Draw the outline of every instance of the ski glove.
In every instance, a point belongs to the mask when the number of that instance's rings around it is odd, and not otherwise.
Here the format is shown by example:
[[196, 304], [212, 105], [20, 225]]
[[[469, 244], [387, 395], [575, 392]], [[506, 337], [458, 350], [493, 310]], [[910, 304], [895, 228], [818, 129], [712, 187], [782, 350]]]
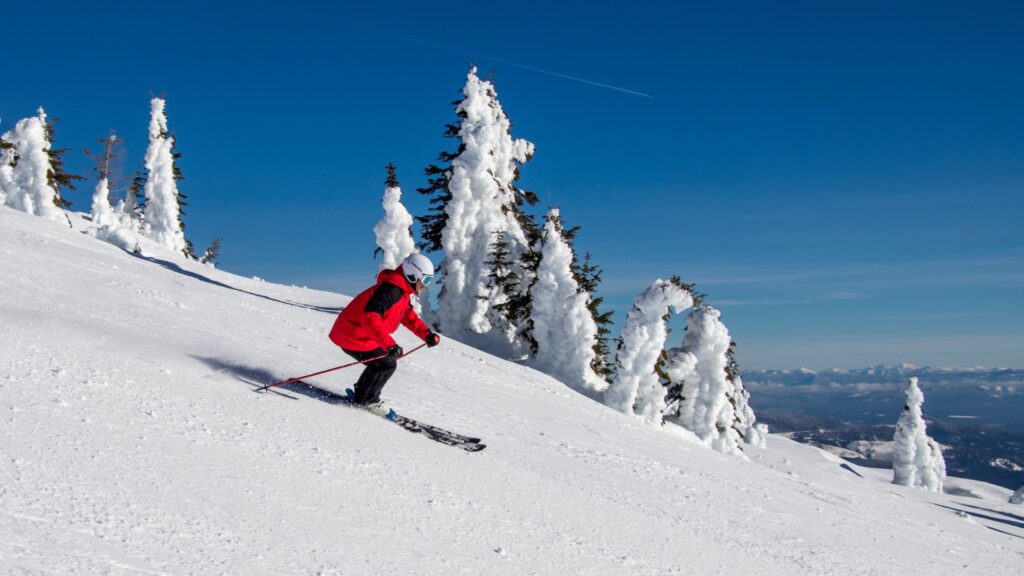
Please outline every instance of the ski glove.
[[403, 350], [401, 346], [396, 344], [388, 349], [387, 354], [388, 359], [397, 359], [403, 355]]
[[431, 331], [426, 335], [425, 341], [428, 347], [433, 347], [439, 344], [440, 340], [439, 335]]

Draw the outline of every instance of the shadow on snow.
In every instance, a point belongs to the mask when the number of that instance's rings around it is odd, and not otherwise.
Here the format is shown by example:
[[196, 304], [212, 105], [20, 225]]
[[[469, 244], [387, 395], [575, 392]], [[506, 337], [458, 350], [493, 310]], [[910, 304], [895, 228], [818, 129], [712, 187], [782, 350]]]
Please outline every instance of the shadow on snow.
[[151, 262], [173, 272], [216, 286], [232, 290], [274, 302], [278, 303], [310, 310], [332, 314], [338, 314], [344, 307], [326, 307], [304, 304], [287, 300], [279, 299], [242, 289], [217, 281], [198, 273], [189, 271], [172, 262], [142, 255], [132, 254], [137, 258]]

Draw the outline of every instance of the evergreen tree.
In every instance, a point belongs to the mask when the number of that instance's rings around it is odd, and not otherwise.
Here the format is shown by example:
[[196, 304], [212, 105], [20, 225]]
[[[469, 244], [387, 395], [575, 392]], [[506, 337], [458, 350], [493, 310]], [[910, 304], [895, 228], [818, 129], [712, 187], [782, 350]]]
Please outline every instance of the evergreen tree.
[[687, 332], [680, 347], [667, 351], [668, 361], [664, 367], [670, 383], [682, 387], [675, 405], [663, 404], [665, 415], [671, 415], [674, 422], [692, 432], [713, 450], [731, 454], [742, 454], [742, 434], [736, 427], [736, 386], [729, 379], [729, 348], [732, 341], [718, 311], [707, 304], [692, 308], [687, 318]]
[[576, 268], [576, 277], [581, 290], [589, 295], [587, 306], [598, 329], [598, 335], [593, 348], [595, 356], [591, 366], [596, 374], [607, 381], [611, 381], [615, 373], [614, 364], [611, 360], [611, 350], [609, 345], [610, 327], [612, 323], [613, 311], [604, 312], [600, 309], [605, 299], [595, 295], [601, 282], [602, 268], [593, 264], [591, 254], [587, 251], [582, 264]]
[[70, 226], [70, 219], [62, 208], [62, 203], [58, 192], [51, 183], [54, 172], [49, 152], [52, 145], [47, 137], [46, 118], [44, 110], [40, 107], [38, 115], [20, 120], [13, 129], [3, 135], [2, 140], [10, 144], [3, 152], [4, 168], [0, 173], [3, 182], [5, 195], [4, 202], [6, 206], [41, 217], [57, 220], [66, 220]]
[[171, 154], [173, 161], [173, 176], [176, 184], [175, 190], [179, 208], [178, 215], [178, 221], [181, 232], [183, 236], [185, 245], [183, 249], [183, 254], [190, 259], [196, 259], [196, 255], [194, 251], [194, 246], [185, 233], [186, 225], [183, 219], [187, 214], [184, 209], [189, 205], [187, 202], [188, 197], [181, 191], [181, 187], [176, 185], [185, 180], [184, 174], [180, 164], [182, 153], [176, 149], [177, 143], [176, 135], [170, 134], [171, 150]]
[[664, 387], [656, 369], [659, 359], [663, 353], [668, 332], [666, 325], [666, 319], [672, 310], [679, 312], [692, 306], [693, 300], [689, 293], [673, 282], [659, 279], [637, 297], [629, 313], [617, 346], [616, 365], [616, 378], [606, 391], [604, 398], [605, 404], [623, 413], [635, 415], [648, 422], [660, 425], [663, 421], [665, 394]]
[[214, 238], [209, 247], [205, 250], [203, 256], [199, 259], [200, 263], [214, 265], [219, 257], [221, 246], [221, 238]]
[[[459, 124], [449, 123], [442, 136], [451, 139], [458, 139], [459, 143], [455, 152], [443, 151], [438, 156], [439, 164], [431, 164], [423, 171], [428, 178], [428, 186], [416, 189], [421, 194], [430, 196], [429, 202], [431, 206], [429, 214], [414, 218], [421, 224], [421, 240], [417, 245], [419, 249], [430, 252], [442, 251], [442, 233], [447, 223], [448, 217], [446, 207], [452, 196], [448, 188], [451, 176], [451, 162], [465, 151], [465, 143], [461, 141]], [[466, 116], [465, 111], [461, 110], [462, 98], [451, 103], [462, 122]]]
[[119, 212], [126, 227], [130, 227], [134, 229], [141, 230], [144, 211], [146, 202], [145, 195], [146, 172], [144, 166], [139, 165], [133, 173], [126, 191], [124, 200], [119, 205]]
[[894, 472], [893, 484], [925, 488], [930, 491], [941, 492], [945, 476], [945, 463], [940, 449], [935, 441], [928, 437], [922, 410], [924, 396], [918, 385], [918, 378], [911, 377], [905, 390], [906, 402], [895, 429], [894, 438], [895, 443], [893, 468]]
[[119, 223], [109, 199], [112, 166], [117, 160], [121, 150], [121, 142], [112, 130], [108, 137], [97, 139], [103, 146], [103, 154], [95, 154], [90, 152], [88, 148], [84, 149], [85, 155], [94, 161], [93, 171], [98, 175], [97, 185], [94, 192], [91, 211], [93, 222], [97, 227], [112, 226]]
[[462, 99], [455, 104], [460, 123], [449, 125], [445, 135], [460, 140], [457, 152], [442, 153], [439, 159], [446, 166], [432, 165], [427, 170], [431, 185], [419, 191], [431, 195], [432, 213], [419, 219], [422, 226], [421, 247], [426, 250], [444, 250], [437, 319], [442, 329], [453, 334], [469, 332], [481, 335], [500, 333], [507, 335], [519, 331], [506, 329], [504, 320], [494, 307], [517, 295], [505, 294], [496, 285], [488, 287], [490, 270], [487, 264], [496, 234], [504, 231], [512, 269], [526, 281], [520, 283], [520, 291], [529, 287], [528, 270], [520, 261], [531, 248], [528, 235], [533, 220], [522, 208], [536, 202], [536, 195], [518, 187], [519, 165], [529, 160], [534, 150], [532, 143], [511, 137], [511, 125], [498, 100], [493, 83], [480, 80], [473, 67], [467, 76]]
[[55, 148], [51, 145], [54, 141], [55, 129], [58, 118], [49, 119], [42, 108], [39, 108], [39, 117], [44, 123], [45, 137], [50, 146], [47, 152], [50, 162], [50, 168], [47, 175], [48, 183], [56, 192], [54, 199], [55, 205], [63, 210], [72, 207], [71, 202], [63, 196], [62, 191], [69, 190], [76, 190], [76, 182], [85, 180], [85, 177], [67, 172], [64, 166], [64, 154], [71, 148]]
[[3, 137], [0, 137], [0, 203], [4, 202], [9, 190], [14, 191], [13, 174], [13, 170], [17, 157], [16, 148], [14, 144], [5, 140]]
[[373, 256], [384, 255], [379, 269], [393, 269], [400, 265], [405, 258], [416, 251], [411, 229], [414, 220], [401, 202], [402, 192], [397, 178], [395, 166], [389, 162], [386, 166], [387, 175], [382, 203], [384, 210], [384, 217], [374, 226], [374, 230], [377, 246]]
[[537, 343], [533, 336], [533, 327], [531, 318], [532, 308], [529, 286], [523, 287], [523, 282], [514, 270], [506, 234], [503, 230], [495, 234], [495, 240], [491, 245], [488, 258], [485, 262], [489, 269], [487, 277], [488, 292], [497, 291], [507, 296], [505, 298], [496, 300], [493, 309], [501, 320], [500, 330], [509, 332], [510, 339], [517, 338], [524, 343], [531, 355], [537, 353]]
[[595, 358], [594, 348], [598, 335], [598, 329], [588, 308], [589, 294], [581, 290], [575, 279], [574, 255], [572, 249], [562, 236], [564, 232], [558, 209], [551, 209], [546, 219], [540, 262], [534, 282], [530, 289], [532, 300], [531, 318], [537, 350], [530, 364], [557, 378], [571, 387], [588, 395], [597, 395], [608, 386], [591, 368]]
[[186, 240], [182, 228], [181, 213], [177, 183], [184, 178], [180, 169], [175, 164], [175, 159], [180, 158], [180, 154], [174, 150], [174, 137], [168, 132], [167, 118], [165, 112], [165, 99], [154, 97], [151, 101], [151, 119], [149, 129], [149, 143], [145, 157], [146, 179], [144, 187], [146, 203], [143, 215], [143, 233], [160, 245], [194, 259], [191, 243]]

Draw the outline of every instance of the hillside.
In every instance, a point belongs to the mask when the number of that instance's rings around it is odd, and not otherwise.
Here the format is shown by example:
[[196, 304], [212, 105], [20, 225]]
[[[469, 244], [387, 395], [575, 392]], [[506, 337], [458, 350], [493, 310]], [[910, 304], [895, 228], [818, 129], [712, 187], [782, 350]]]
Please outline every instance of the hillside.
[[[385, 393], [400, 413], [483, 438], [489, 448], [473, 455], [425, 440], [371, 415], [299, 394], [253, 394], [253, 386], [349, 361], [324, 336], [348, 297], [243, 278], [145, 247], [141, 258], [82, 234], [89, 223], [73, 214], [75, 230], [0, 206], [0, 574], [730, 574], [763, 575], [1019, 574], [1024, 561], [1024, 510], [1006, 503], [1011, 491], [978, 482], [949, 479], [949, 495], [891, 486], [889, 471], [855, 467], [824, 451], [772, 435], [765, 451], [748, 448], [749, 459], [726, 457], [689, 442], [684, 434], [646, 426], [582, 397], [547, 376], [450, 341], [406, 358]], [[345, 371], [314, 379], [323, 388], [340, 392], [356, 375]], [[412, 335], [400, 333], [399, 343], [415, 345]]]

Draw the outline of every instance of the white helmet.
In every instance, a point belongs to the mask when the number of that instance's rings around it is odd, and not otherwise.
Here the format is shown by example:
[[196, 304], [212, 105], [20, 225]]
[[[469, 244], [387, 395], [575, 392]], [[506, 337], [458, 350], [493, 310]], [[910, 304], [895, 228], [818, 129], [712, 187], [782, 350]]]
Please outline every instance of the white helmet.
[[414, 284], [418, 281], [425, 285], [428, 285], [434, 274], [434, 267], [430, 259], [423, 255], [417, 253], [409, 256], [403, 260], [402, 265], [403, 274], [409, 279], [410, 283]]

